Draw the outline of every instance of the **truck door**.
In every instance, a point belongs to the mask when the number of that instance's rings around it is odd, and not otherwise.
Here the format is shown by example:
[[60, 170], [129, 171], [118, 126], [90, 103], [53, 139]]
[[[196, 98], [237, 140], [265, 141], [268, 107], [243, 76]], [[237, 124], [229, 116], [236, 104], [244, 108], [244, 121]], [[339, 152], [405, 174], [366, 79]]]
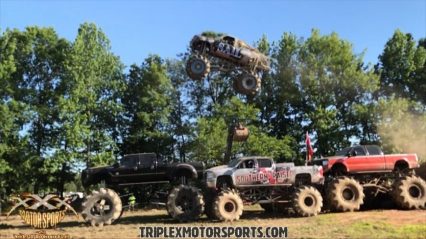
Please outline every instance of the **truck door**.
[[236, 186], [243, 185], [250, 185], [255, 183], [257, 178], [256, 178], [258, 171], [257, 164], [256, 166], [256, 161], [253, 159], [247, 159], [240, 162], [235, 169], [234, 173], [234, 183]]
[[348, 160], [348, 164], [350, 169], [356, 171], [377, 171], [384, 170], [384, 159], [382, 155], [368, 155], [367, 149], [362, 146], [357, 146], [352, 149], [351, 155], [352, 154], [347, 160]]
[[258, 160], [257, 158], [259, 169], [259, 183], [264, 184], [276, 184], [275, 168], [273, 163], [272, 159], [266, 158], [259, 158]]
[[155, 181], [157, 180], [156, 173], [156, 155], [154, 154], [141, 154], [139, 159], [139, 163], [137, 173], [135, 173], [134, 178], [133, 176], [135, 182], [146, 182]]

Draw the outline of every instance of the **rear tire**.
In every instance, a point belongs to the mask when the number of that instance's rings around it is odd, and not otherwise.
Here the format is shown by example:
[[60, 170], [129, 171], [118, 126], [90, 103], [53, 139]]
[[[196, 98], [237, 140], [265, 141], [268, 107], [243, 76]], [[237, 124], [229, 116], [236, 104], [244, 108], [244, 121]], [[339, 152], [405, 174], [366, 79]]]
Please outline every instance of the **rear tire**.
[[215, 214], [214, 211], [214, 203], [217, 196], [217, 194], [215, 191], [207, 189], [207, 190], [204, 195], [205, 204], [205, 208], [204, 212], [208, 218], [212, 220], [216, 220], [218, 219]]
[[416, 176], [406, 176], [394, 182], [392, 194], [395, 202], [400, 208], [405, 209], [426, 209], [426, 182], [421, 179], [420, 177]]
[[122, 212], [122, 203], [120, 198], [117, 193], [110, 189], [101, 188], [99, 191], [93, 191], [93, 193], [87, 197], [85, 202], [81, 205], [83, 206], [82, 216], [85, 221], [90, 223], [93, 226], [97, 226], [102, 227], [105, 223], [105, 225], [109, 225], [120, 217]]
[[199, 55], [191, 55], [189, 59], [186, 64], [186, 71], [189, 77], [194, 80], [200, 80], [206, 77], [210, 71], [210, 62], [205, 56]]
[[260, 78], [256, 75], [255, 74], [243, 73], [243, 74], [234, 80], [234, 90], [241, 94], [248, 95], [255, 95], [259, 90], [261, 86], [261, 82]]
[[166, 205], [168, 214], [173, 218], [178, 220], [181, 222], [193, 221], [198, 219], [203, 212], [204, 208], [204, 204], [203, 197], [199, 189], [190, 186], [184, 185], [180, 185], [173, 188], [168, 196], [167, 203]]
[[334, 211], [338, 211], [342, 212], [349, 211], [358, 211], [363, 203], [365, 195], [364, 196], [363, 187], [355, 179], [347, 177], [341, 177], [334, 179], [328, 189], [328, 197], [330, 209]]
[[238, 194], [235, 190], [225, 190], [227, 191], [222, 191], [216, 198], [215, 202], [214, 203], [214, 212], [216, 217], [221, 221], [234, 221], [239, 220], [239, 219], [243, 212], [243, 204], [242, 200]]
[[297, 216], [305, 217], [314, 216], [319, 214], [323, 205], [323, 199], [319, 191], [315, 188], [311, 186], [302, 186], [297, 188], [293, 196], [292, 205], [293, 203], [293, 208]]

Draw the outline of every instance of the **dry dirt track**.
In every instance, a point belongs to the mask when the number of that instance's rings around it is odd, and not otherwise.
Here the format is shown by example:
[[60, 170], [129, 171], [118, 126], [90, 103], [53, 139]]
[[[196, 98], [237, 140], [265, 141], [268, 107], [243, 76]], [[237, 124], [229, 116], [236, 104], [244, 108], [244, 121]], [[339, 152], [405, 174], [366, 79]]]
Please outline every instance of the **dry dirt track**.
[[[279, 214], [265, 214], [260, 208], [254, 207], [245, 211], [241, 220], [236, 222], [230, 223], [209, 222], [205, 217], [195, 223], [187, 223], [177, 224], [173, 220], [169, 219], [164, 210], [155, 210], [132, 212], [126, 212], [123, 216], [118, 224], [99, 228], [90, 227], [68, 215], [65, 220], [59, 224], [57, 229], [53, 229], [47, 230], [47, 234], [67, 234], [74, 238], [138, 238], [139, 234], [138, 226], [255, 226], [288, 226], [288, 238], [417, 238], [426, 239], [426, 210], [403, 211], [397, 210], [377, 210], [348, 213], [334, 213], [322, 214], [316, 217], [304, 218], [286, 218]], [[25, 234], [33, 234], [37, 231], [21, 223], [21, 219], [16, 215], [6, 220], [3, 215], [0, 219], [0, 238], [12, 238], [20, 233]]]

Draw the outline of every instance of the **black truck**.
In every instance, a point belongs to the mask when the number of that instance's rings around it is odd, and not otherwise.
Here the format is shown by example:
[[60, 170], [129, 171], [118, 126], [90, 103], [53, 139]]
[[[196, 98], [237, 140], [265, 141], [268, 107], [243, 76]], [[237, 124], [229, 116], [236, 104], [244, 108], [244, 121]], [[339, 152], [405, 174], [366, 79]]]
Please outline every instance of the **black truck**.
[[170, 163], [154, 153], [139, 153], [137, 154], [130, 154], [124, 156], [120, 163], [117, 163], [111, 166], [97, 167], [89, 168], [82, 171], [82, 182], [84, 187], [104, 182], [107, 187], [116, 188], [134, 185], [170, 183], [179, 181], [185, 185], [187, 180], [201, 178], [203, 174], [204, 167], [202, 163], [198, 162], [182, 163]]
[[159, 194], [165, 195], [164, 199], [164, 203], [170, 216], [181, 221], [187, 221], [196, 219], [203, 211], [204, 204], [200, 190], [196, 187], [190, 185], [189, 181], [196, 181], [203, 177], [204, 169], [204, 165], [199, 162], [177, 163], [171, 163], [154, 153], [139, 153], [133, 154], [125, 155], [120, 162], [110, 166], [88, 168], [82, 171], [81, 177], [83, 186], [87, 188], [93, 185], [101, 184], [106, 187], [92, 192], [82, 203], [82, 215], [85, 220], [95, 226], [101, 226], [105, 224], [110, 224], [121, 216], [123, 208], [120, 196], [133, 191], [137, 191], [140, 199], [147, 201], [152, 200], [163, 200]]

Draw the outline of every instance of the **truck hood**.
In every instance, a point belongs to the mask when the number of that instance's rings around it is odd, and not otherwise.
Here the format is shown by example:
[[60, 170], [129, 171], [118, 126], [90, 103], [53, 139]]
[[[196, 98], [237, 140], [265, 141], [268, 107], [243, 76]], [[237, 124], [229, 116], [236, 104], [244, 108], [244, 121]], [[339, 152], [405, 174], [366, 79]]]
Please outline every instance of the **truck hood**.
[[205, 171], [208, 172], [213, 172], [216, 176], [218, 175], [222, 175], [226, 173], [227, 171], [232, 170], [232, 168], [227, 166], [228, 165], [222, 165], [218, 166], [211, 168]]

